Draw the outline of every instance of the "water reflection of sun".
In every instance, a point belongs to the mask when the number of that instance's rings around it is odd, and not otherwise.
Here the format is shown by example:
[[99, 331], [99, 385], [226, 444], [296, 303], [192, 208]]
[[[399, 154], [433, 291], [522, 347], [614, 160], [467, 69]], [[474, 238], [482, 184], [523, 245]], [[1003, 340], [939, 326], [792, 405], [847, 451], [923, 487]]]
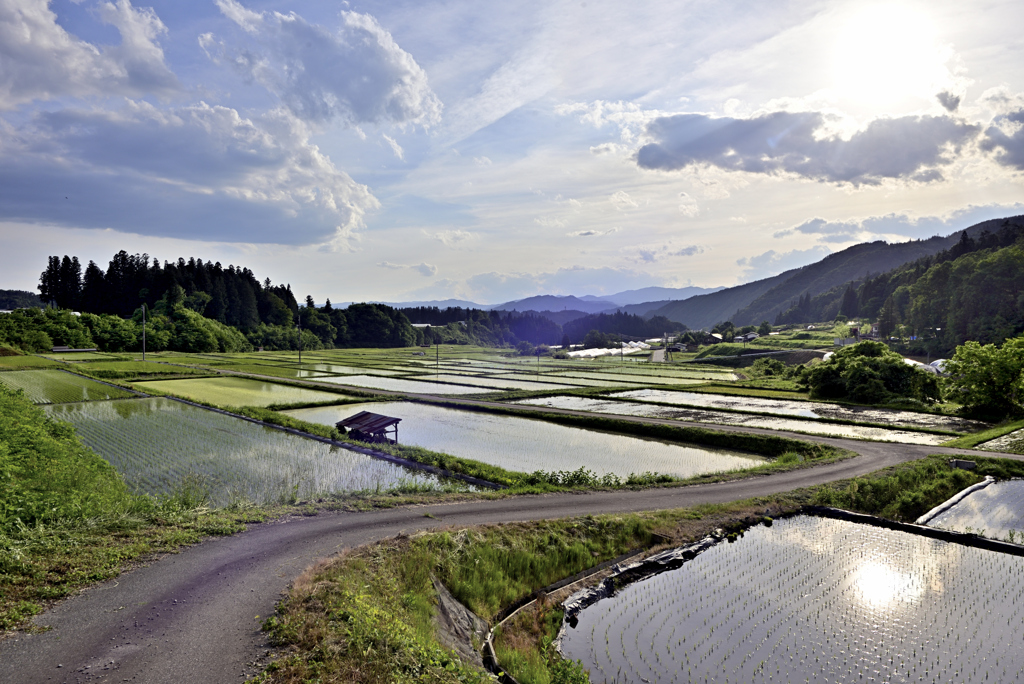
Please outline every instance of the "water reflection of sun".
[[853, 584], [859, 599], [868, 606], [875, 609], [882, 609], [890, 607], [895, 603], [916, 602], [924, 592], [925, 588], [924, 578], [917, 574], [902, 572], [885, 563], [876, 561], [869, 561], [864, 563], [857, 569]]

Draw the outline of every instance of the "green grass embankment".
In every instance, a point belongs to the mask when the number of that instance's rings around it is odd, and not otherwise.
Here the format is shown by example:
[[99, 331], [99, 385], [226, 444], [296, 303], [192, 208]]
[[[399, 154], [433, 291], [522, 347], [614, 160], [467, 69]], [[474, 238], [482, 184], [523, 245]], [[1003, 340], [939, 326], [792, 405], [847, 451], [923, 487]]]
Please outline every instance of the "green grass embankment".
[[[909, 521], [985, 476], [1007, 477], [1024, 475], [1024, 461], [979, 458], [977, 472], [951, 469], [945, 456], [933, 456], [849, 481], [733, 503], [667, 511], [470, 528], [393, 539], [364, 547], [307, 571], [265, 626], [279, 645], [290, 647], [292, 653], [273, 664], [265, 675], [267, 682], [346, 681], [356, 682], [477, 681], [477, 674], [440, 647], [432, 616], [437, 595], [430, 576], [442, 582], [458, 600], [488, 621], [522, 598], [558, 580], [626, 552], [650, 546], [656, 535], [660, 547], [684, 545], [721, 528], [732, 538], [765, 518], [799, 512], [805, 504], [827, 505]], [[542, 599], [505, 624], [494, 642], [500, 663], [524, 684], [584, 682], [579, 668], [559, 659], [550, 646], [561, 620], [561, 608]]]
[[1015, 431], [1024, 429], [1024, 420], [1007, 422], [979, 432], [957, 438], [944, 443], [940, 446], [956, 448], [974, 448], [983, 443], [998, 438]]
[[242, 521], [254, 517], [253, 512], [207, 511], [186, 484], [176, 494], [159, 499], [134, 495], [110, 464], [81, 443], [70, 425], [50, 420], [43, 410], [30, 403], [22, 394], [0, 387], [0, 631], [17, 627], [42, 610], [46, 601], [65, 596], [79, 587], [115, 576], [134, 560], [152, 553], [168, 551], [210, 535], [227, 534], [242, 530]]
[[[432, 618], [438, 596], [430, 577], [438, 579], [464, 605], [489, 622], [523, 596], [626, 552], [650, 547], [656, 535], [674, 545], [695, 541], [716, 529], [761, 519], [767, 507], [775, 513], [797, 510], [803, 501], [784, 495], [731, 504], [672, 511], [485, 526], [395, 538], [361, 548], [306, 571], [264, 626], [275, 641], [293, 651], [267, 668], [266, 681], [280, 683], [317, 681], [376, 682], [476, 682], [481, 675], [440, 646]], [[586, 681], [578, 667], [569, 666], [548, 648], [551, 640], [520, 638], [499, 643], [500, 660], [524, 684]], [[545, 622], [555, 625], [560, 616]]]
[[976, 457], [976, 470], [953, 469], [948, 465], [949, 455], [932, 455], [924, 459], [903, 464], [858, 478], [822, 486], [817, 489], [814, 500], [817, 505], [830, 506], [883, 517], [902, 522], [911, 522], [963, 489], [981, 481], [988, 475], [1001, 479], [1024, 476], [1024, 462], [1008, 459]]

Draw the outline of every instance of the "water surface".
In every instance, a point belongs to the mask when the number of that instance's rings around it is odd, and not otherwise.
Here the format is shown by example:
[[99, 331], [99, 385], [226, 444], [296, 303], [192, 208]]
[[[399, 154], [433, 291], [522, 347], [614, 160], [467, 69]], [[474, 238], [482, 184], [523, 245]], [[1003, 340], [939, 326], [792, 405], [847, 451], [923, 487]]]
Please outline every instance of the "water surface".
[[761, 457], [697, 446], [684, 446], [633, 437], [558, 425], [538, 420], [445, 408], [412, 402], [378, 402], [284, 411], [289, 415], [311, 422], [333, 426], [337, 421], [363, 410], [403, 419], [399, 426], [399, 442], [487, 463], [520, 472], [575, 470], [583, 466], [599, 475], [612, 474], [625, 477], [633, 473], [651, 472], [667, 474], [682, 478], [706, 473], [747, 468], [767, 462]]

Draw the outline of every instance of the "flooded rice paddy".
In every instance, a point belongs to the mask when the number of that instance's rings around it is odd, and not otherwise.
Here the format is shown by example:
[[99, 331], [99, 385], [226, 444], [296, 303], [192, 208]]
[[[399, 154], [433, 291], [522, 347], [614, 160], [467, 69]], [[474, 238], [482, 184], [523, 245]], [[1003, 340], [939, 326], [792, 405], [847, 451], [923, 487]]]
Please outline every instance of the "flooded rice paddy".
[[636, 384], [655, 385], [674, 385], [705, 384], [706, 380], [696, 377], [669, 377], [652, 375], [648, 376], [633, 375], [608, 372], [569, 371], [552, 373], [547, 376], [553, 379], [561, 377], [610, 381], [622, 381]]
[[136, 382], [132, 385], [144, 391], [151, 390], [166, 392], [197, 401], [223, 406], [253, 406], [264, 407], [272, 405], [296, 404], [335, 401], [343, 401], [350, 398], [339, 394], [238, 377], [221, 376], [208, 378]]
[[958, 531], [978, 534], [986, 537], [1018, 543], [1024, 543], [1024, 480], [1008, 480], [994, 483], [982, 489], [972, 492], [955, 505], [928, 521], [929, 526]]
[[209, 489], [213, 505], [226, 505], [238, 499], [267, 504], [284, 498], [306, 498], [329, 492], [387, 488], [410, 483], [439, 485], [437, 477], [370, 457], [165, 398], [149, 398], [46, 407], [53, 419], [70, 422], [85, 443], [113, 465], [133, 489], [153, 495], [169, 494], [188, 477], [196, 478]]
[[616, 392], [609, 396], [636, 400], [712, 408], [719, 408], [813, 418], [828, 418], [870, 423], [959, 431], [973, 431], [986, 426], [982, 423], [953, 416], [938, 415], [909, 411], [841, 406], [820, 402], [771, 399], [745, 396], [651, 389]]
[[1017, 430], [992, 440], [980, 444], [975, 448], [988, 451], [1024, 454], [1024, 430]]
[[400, 378], [389, 378], [364, 375], [356, 375], [352, 376], [339, 376], [318, 378], [316, 382], [325, 382], [336, 384], [418, 394], [447, 395], [476, 394], [491, 391], [487, 388]]
[[582, 660], [594, 684], [618, 682], [755, 682], [1006, 682], [1024, 679], [1024, 558], [843, 521], [801, 516], [750, 529], [736, 544], [720, 543], [678, 568], [630, 585], [582, 610], [575, 627], [567, 629], [560, 646], [565, 657]]
[[799, 420], [757, 415], [629, 402], [585, 397], [557, 396], [519, 400], [511, 403], [610, 414], [664, 418], [696, 422], [726, 425], [733, 425], [825, 435], [913, 444], [936, 445], [948, 440], [948, 436], [864, 426], [816, 422], [812, 420]]
[[60, 370], [33, 370], [0, 372], [0, 383], [13, 390], [23, 390], [29, 400], [37, 404], [49, 404], [103, 400], [132, 397], [137, 395], [122, 389]]
[[[431, 373], [416, 377], [420, 379], [440, 382], [459, 383], [491, 389], [521, 390], [536, 390], [569, 389], [574, 386], [570, 384], [558, 384], [541, 380], [535, 381], [524, 375], [514, 379], [502, 379], [484, 376], [480, 377], [472, 375], [438, 374]], [[543, 378], [547, 376], [539, 376]]]
[[399, 442], [482, 462], [519, 472], [548, 471], [570, 471], [585, 467], [599, 475], [612, 474], [622, 477], [650, 471], [682, 478], [713, 472], [744, 469], [766, 463], [762, 457], [702, 447], [667, 444], [656, 441], [553, 424], [538, 420], [451, 409], [412, 402], [381, 402], [364, 404], [289, 410], [286, 414], [306, 421], [333, 426], [337, 421], [363, 410], [403, 418], [399, 428]]

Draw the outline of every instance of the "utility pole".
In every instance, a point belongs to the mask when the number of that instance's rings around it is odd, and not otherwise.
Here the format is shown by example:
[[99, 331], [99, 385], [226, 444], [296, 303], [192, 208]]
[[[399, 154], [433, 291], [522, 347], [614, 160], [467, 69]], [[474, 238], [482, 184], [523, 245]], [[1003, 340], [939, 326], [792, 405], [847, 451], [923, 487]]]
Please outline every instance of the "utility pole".
[[143, 354], [143, 361], [147, 360], [146, 359], [146, 306], [144, 301], [142, 305], [143, 321], [142, 342], [143, 342], [142, 348]]
[[298, 323], [298, 331], [299, 335], [298, 344], [298, 362], [301, 370], [302, 361], [301, 358], [302, 346], [301, 312], [299, 312]]

